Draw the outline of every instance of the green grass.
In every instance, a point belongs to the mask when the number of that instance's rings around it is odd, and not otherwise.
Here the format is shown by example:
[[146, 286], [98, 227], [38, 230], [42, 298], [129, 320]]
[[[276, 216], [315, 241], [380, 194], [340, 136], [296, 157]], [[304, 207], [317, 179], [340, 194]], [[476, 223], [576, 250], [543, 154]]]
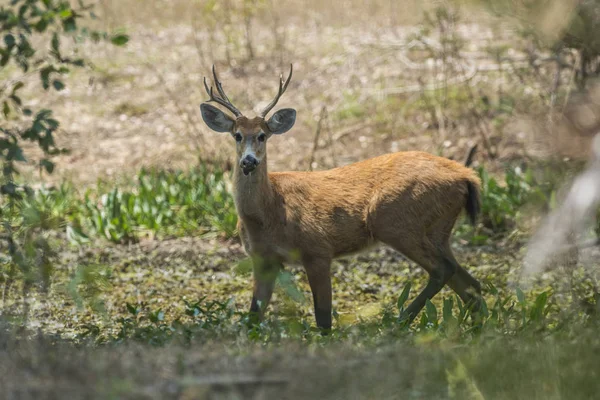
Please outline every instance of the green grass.
[[135, 241], [141, 233], [148, 232], [156, 234], [181, 236], [185, 235], [213, 233], [228, 238], [234, 236], [237, 220], [226, 173], [220, 170], [207, 167], [200, 167], [187, 172], [175, 171], [143, 170], [138, 174], [136, 183], [132, 190], [122, 190], [116, 187], [109, 192], [101, 194], [92, 192], [86, 194], [81, 217], [82, 225], [86, 225], [85, 220], [89, 220], [89, 231], [115, 242]]
[[[198, 384], [205, 379], [259, 371], [263, 379], [283, 373], [293, 377], [284, 391], [292, 398], [400, 398], [501, 399], [589, 398], [598, 389], [595, 352], [600, 351], [597, 277], [580, 267], [566, 275], [556, 270], [525, 291], [506, 284], [521, 261], [515, 249], [481, 250], [477, 244], [495, 244], [522, 228], [521, 220], [528, 218], [527, 207], [552, 207], [558, 185], [555, 173], [533, 169], [508, 168], [500, 177], [478, 169], [484, 185], [481, 222], [474, 231], [466, 223], [459, 226], [458, 235], [472, 244], [457, 251], [458, 260], [484, 284], [485, 307], [475, 319], [451, 291], [444, 291], [430, 301], [411, 327], [398, 322], [399, 311], [413, 299], [425, 282], [425, 273], [415, 270], [403, 259], [378, 250], [336, 261], [333, 266], [334, 304], [334, 329], [326, 336], [315, 327], [310, 293], [303, 272], [294, 268], [282, 272], [265, 321], [253, 326], [247, 310], [251, 293], [251, 276], [244, 261], [236, 268], [240, 254], [224, 256], [218, 252], [191, 253], [170, 240], [163, 252], [132, 244], [147, 234], [165, 238], [205, 235], [233, 237], [236, 222], [227, 173], [214, 167], [200, 167], [187, 171], [144, 170], [126, 187], [101, 184], [82, 195], [66, 183], [54, 189], [39, 189], [23, 200], [22, 214], [13, 215], [13, 224], [47, 232], [66, 231], [67, 237], [58, 234], [51, 283], [46, 293], [34, 286], [27, 295], [32, 304], [27, 326], [41, 328], [42, 335], [35, 341], [19, 339], [24, 332], [0, 332], [0, 339], [11, 346], [0, 347], [0, 386], [6, 390], [23, 390], [34, 394], [40, 379], [46, 392], [59, 397], [138, 398], [149, 389], [163, 398], [200, 397], [219, 390], [234, 393], [223, 397], [234, 398], [239, 385], [228, 381], [220, 386]], [[21, 282], [17, 281], [8, 292], [8, 302], [2, 308], [10, 330], [23, 324]], [[9, 260], [2, 260], [0, 282], [5, 287]], [[29, 364], [36, 379], [23, 380], [21, 374]], [[262, 390], [278, 398], [278, 389], [265, 384]], [[80, 372], [67, 374], [71, 362]], [[312, 382], [309, 386], [294, 384], [303, 380]], [[16, 389], [10, 382], [24, 382]]]
[[[232, 197], [229, 173], [214, 167], [200, 166], [188, 171], [143, 170], [138, 173], [133, 183], [125, 187], [100, 184], [81, 195], [68, 183], [53, 189], [41, 188], [24, 200], [23, 218], [26, 225], [34, 225], [42, 229], [62, 229], [66, 227], [67, 232], [74, 241], [85, 241], [89, 238], [102, 238], [117, 243], [135, 242], [144, 236], [175, 237], [194, 235], [214, 235], [226, 238], [235, 237], [237, 218]], [[554, 206], [556, 194], [560, 181], [547, 172], [539, 173], [538, 169], [532, 168], [523, 170], [519, 167], [507, 167], [502, 178], [492, 175], [483, 168], [477, 170], [482, 182], [482, 211], [480, 227], [472, 239], [473, 243], [484, 243], [492, 236], [504, 236], [516, 229], [521, 218], [531, 209], [547, 210]], [[470, 232], [466, 226], [461, 226], [460, 232]]]
[[126, 188], [99, 184], [96, 188], [88, 189], [82, 197], [71, 184], [63, 184], [54, 189], [41, 188], [23, 200], [23, 213], [14, 216], [15, 225], [33, 226], [43, 230], [66, 230], [68, 236], [75, 242], [86, 242], [95, 237], [118, 243], [135, 242], [144, 236], [160, 236], [212, 235], [227, 238], [233, 237], [236, 231], [237, 218], [229, 185], [229, 174], [215, 167], [201, 166], [188, 171], [143, 170], [138, 173], [133, 184]]

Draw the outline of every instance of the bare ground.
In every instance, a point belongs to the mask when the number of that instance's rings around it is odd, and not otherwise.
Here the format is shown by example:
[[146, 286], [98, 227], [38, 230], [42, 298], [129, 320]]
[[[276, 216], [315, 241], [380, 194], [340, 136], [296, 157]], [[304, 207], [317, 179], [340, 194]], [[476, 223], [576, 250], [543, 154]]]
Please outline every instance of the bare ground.
[[[407, 23], [420, 19], [422, 8], [414, 8], [411, 17], [391, 18], [382, 4], [367, 17], [361, 5], [353, 2], [335, 18], [327, 16], [327, 5], [321, 5], [322, 17], [304, 18], [308, 11], [286, 3], [278, 16], [262, 10], [251, 30], [255, 57], [250, 60], [241, 44], [229, 45], [220, 28], [208, 28], [202, 8], [176, 1], [160, 17], [152, 13], [162, 9], [158, 3], [138, 13], [138, 3], [131, 0], [123, 2], [102, 1], [103, 27], [125, 26], [132, 39], [125, 49], [116, 49], [111, 46], [87, 44], [79, 49], [93, 63], [93, 70], [78, 72], [70, 77], [67, 90], [34, 98], [34, 105], [51, 106], [63, 125], [57, 142], [72, 152], [58, 159], [57, 174], [48, 179], [59, 180], [65, 177], [80, 183], [93, 183], [99, 178], [120, 179], [148, 165], [185, 168], [207, 158], [231, 159], [230, 137], [210, 132], [201, 120], [198, 105], [207, 99], [201, 79], [210, 74], [210, 66], [214, 63], [229, 95], [241, 110], [251, 114], [265, 105], [275, 93], [279, 73], [287, 74], [289, 62], [294, 64], [294, 79], [278, 106], [297, 108], [299, 116], [295, 128], [283, 137], [270, 140], [269, 161], [272, 170], [308, 169], [311, 158], [315, 169], [329, 168], [388, 152], [418, 149], [462, 160], [469, 147], [487, 135], [497, 152], [497, 160], [555, 155], [585, 157], [588, 138], [569, 135], [547, 123], [541, 116], [516, 114], [501, 133], [481, 127], [464, 115], [457, 120], [456, 110], [438, 109], [434, 118], [424, 112], [412, 112], [424, 93], [436, 88], [488, 87], [498, 91], [507, 78], [498, 74], [498, 66], [485, 50], [488, 45], [519, 42], [509, 25], [492, 20], [481, 13], [465, 13], [456, 31], [467, 43], [462, 51], [464, 72], [447, 74], [414, 40], [418, 27]], [[313, 137], [324, 106], [328, 115], [315, 148]], [[273, 21], [279, 19], [283, 45], [274, 42]], [[439, 46], [439, 38], [433, 33], [428, 39], [431, 46]], [[545, 91], [533, 81], [528, 89], [533, 93]], [[510, 57], [523, 60], [523, 54], [514, 49]], [[592, 109], [584, 119], [597, 119]], [[487, 154], [480, 148], [482, 161]], [[469, 108], [465, 101], [463, 115]]]

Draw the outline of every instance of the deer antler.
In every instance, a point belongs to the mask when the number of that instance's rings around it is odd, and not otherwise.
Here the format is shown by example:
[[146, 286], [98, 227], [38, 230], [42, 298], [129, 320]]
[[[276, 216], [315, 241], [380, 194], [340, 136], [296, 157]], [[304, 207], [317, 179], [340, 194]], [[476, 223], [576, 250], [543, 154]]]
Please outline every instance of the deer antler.
[[219, 97], [214, 95], [212, 85], [209, 90], [209, 88], [206, 81], [206, 77], [204, 77], [204, 83], [205, 89], [210, 98], [208, 101], [213, 101], [225, 107], [233, 113], [237, 118], [243, 115], [231, 102], [228, 97], [225, 93], [220, 82], [217, 77], [215, 66], [213, 65], [212, 69], [213, 75], [213, 80], [219, 94]]
[[283, 76], [284, 75], [280, 75], [279, 91], [275, 98], [259, 113], [259, 117], [265, 118], [265, 117], [277, 103], [279, 99], [285, 91], [291, 79], [293, 71], [293, 66], [294, 65], [290, 64], [290, 72], [288, 77], [284, 83]]

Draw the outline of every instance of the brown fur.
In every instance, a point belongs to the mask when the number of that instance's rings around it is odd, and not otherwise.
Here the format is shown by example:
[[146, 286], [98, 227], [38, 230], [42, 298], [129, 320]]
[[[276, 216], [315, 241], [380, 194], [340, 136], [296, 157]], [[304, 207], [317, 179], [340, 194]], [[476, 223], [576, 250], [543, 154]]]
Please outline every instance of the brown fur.
[[443, 266], [442, 258], [450, 261], [458, 272], [449, 283], [465, 301], [473, 300], [468, 290], [480, 291], [479, 284], [457, 264], [452, 255], [448, 241], [454, 224], [470, 195], [478, 202], [480, 181], [473, 171], [454, 161], [421, 152], [401, 152], [381, 156], [331, 170], [312, 172], [279, 172], [267, 174], [266, 158], [250, 176], [244, 176], [237, 166], [235, 173], [235, 200], [240, 219], [239, 229], [244, 246], [248, 253], [279, 264], [296, 256], [304, 263], [317, 304], [320, 297], [326, 312], [330, 313], [331, 289], [329, 266], [333, 258], [361, 250], [377, 242], [386, 243], [421, 265], [431, 274]]
[[311, 172], [278, 172], [267, 174], [264, 161], [250, 177], [236, 173], [236, 200], [241, 224], [259, 225], [261, 233], [254, 239], [252, 227], [247, 237], [243, 239], [251, 254], [254, 249], [284, 256], [291, 251], [331, 258], [358, 251], [377, 241], [401, 240], [409, 248], [416, 244], [433, 228], [440, 219], [451, 217], [452, 224], [467, 201], [467, 182], [479, 187], [479, 179], [473, 171], [453, 161], [420, 152], [405, 152], [385, 155], [331, 170]]

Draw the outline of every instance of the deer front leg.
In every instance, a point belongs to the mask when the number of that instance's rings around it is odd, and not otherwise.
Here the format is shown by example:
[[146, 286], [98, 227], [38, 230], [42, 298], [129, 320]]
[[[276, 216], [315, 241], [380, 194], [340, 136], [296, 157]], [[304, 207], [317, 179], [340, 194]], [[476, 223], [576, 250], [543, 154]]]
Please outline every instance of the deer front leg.
[[332, 289], [330, 271], [330, 266], [331, 260], [327, 259], [305, 259], [304, 265], [313, 296], [315, 316], [317, 326], [324, 330], [330, 330], [332, 326]]
[[253, 257], [253, 268], [254, 282], [253, 295], [250, 309], [250, 313], [253, 314], [255, 320], [261, 321], [264, 317], [264, 313], [271, 298], [278, 273], [283, 265], [279, 262], [260, 257]]

